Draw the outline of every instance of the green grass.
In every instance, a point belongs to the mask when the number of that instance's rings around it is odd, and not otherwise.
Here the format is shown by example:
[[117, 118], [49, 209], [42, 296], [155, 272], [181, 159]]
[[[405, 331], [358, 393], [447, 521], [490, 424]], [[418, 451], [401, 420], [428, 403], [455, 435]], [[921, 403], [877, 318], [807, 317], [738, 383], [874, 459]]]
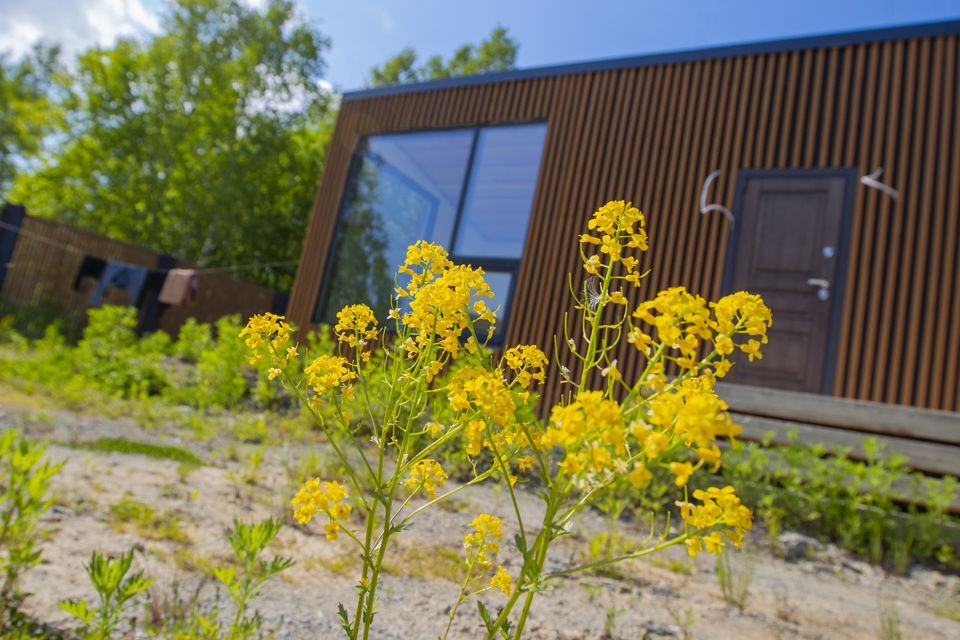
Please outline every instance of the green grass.
[[152, 507], [129, 496], [125, 496], [109, 507], [108, 520], [116, 530], [132, 532], [142, 537], [153, 540], [166, 540], [183, 543], [190, 541], [183, 529], [182, 524], [176, 515], [166, 512], [158, 512]]
[[101, 452], [142, 455], [158, 459], [172, 460], [181, 464], [195, 466], [203, 466], [204, 462], [190, 451], [179, 447], [158, 445], [133, 441], [123, 438], [109, 438], [105, 437], [93, 441], [71, 444], [75, 448]]

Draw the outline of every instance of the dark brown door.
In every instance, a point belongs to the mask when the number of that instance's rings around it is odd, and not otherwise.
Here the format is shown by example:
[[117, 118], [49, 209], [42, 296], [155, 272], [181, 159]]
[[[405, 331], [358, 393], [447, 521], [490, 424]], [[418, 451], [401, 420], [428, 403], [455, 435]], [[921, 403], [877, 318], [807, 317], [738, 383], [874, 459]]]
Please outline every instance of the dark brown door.
[[729, 382], [809, 392], [829, 392], [833, 367], [830, 353], [836, 338], [836, 313], [840, 307], [842, 264], [846, 247], [841, 247], [841, 237], [850, 179], [845, 171], [781, 170], [746, 172], [741, 176], [739, 204], [730, 291], [744, 290], [761, 294], [773, 314], [773, 324], [762, 360], [749, 363], [742, 356], [730, 372]]

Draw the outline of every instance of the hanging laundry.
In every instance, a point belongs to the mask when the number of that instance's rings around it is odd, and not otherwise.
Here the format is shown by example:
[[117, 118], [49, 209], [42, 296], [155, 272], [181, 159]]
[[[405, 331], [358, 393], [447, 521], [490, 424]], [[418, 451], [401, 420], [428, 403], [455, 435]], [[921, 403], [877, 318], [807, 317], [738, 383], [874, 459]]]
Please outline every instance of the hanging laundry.
[[185, 303], [191, 298], [195, 287], [196, 271], [193, 269], [183, 269], [175, 268], [168, 271], [167, 275], [159, 294], [158, 301], [165, 304], [178, 305]]
[[149, 271], [147, 268], [123, 263], [108, 261], [105, 266], [96, 287], [91, 296], [89, 302], [91, 306], [98, 306], [102, 304], [104, 296], [112, 288], [126, 290], [128, 298], [128, 304], [137, 307]]
[[79, 292], [81, 280], [86, 277], [91, 277], [99, 280], [107, 263], [104, 259], [94, 256], [88, 255], [84, 255], [73, 282], [73, 289]]

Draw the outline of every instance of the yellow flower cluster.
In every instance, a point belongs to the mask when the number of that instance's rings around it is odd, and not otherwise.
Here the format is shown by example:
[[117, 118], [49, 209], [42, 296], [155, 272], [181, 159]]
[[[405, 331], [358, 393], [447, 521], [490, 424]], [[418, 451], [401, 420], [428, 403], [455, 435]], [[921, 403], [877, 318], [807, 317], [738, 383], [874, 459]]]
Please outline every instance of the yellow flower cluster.
[[415, 296], [419, 288], [433, 280], [453, 265], [446, 250], [442, 246], [421, 240], [408, 247], [404, 264], [398, 268], [399, 274], [410, 276], [410, 281], [406, 288], [398, 287], [396, 291], [398, 298], [406, 298]]
[[[401, 317], [403, 324], [415, 331], [404, 347], [412, 354], [419, 352], [435, 340], [442, 350], [455, 358], [460, 352], [461, 342], [473, 326], [473, 316], [489, 323], [489, 334], [494, 333], [496, 316], [483, 299], [494, 295], [484, 278], [484, 270], [466, 265], [456, 265], [449, 261], [446, 252], [442, 247], [421, 241], [409, 248], [406, 262], [400, 269], [400, 273], [412, 276], [408, 287], [396, 289], [398, 300], [409, 297], [408, 312]], [[466, 350], [474, 353], [478, 346], [472, 337], [466, 340]], [[399, 312], [393, 312], [394, 318], [399, 317]]]
[[440, 487], [444, 486], [448, 477], [446, 473], [439, 462], [431, 459], [425, 459], [416, 463], [411, 469], [408, 477], [405, 481], [405, 485], [412, 490], [416, 491], [422, 488], [430, 499], [436, 496], [436, 487]]
[[[337, 314], [338, 323], [334, 326], [340, 342], [344, 343], [353, 348], [363, 348], [365, 344], [377, 338], [377, 321], [371, 308], [364, 304], [346, 305]], [[368, 358], [370, 353], [365, 353], [365, 354]]]
[[[760, 346], [767, 343], [767, 329], [772, 326], [772, 314], [759, 295], [741, 291], [724, 297], [711, 305], [716, 319], [714, 327], [722, 337], [742, 333], [750, 337], [745, 344], [738, 345], [741, 351], [748, 355], [749, 361], [762, 358]], [[733, 340], [722, 340], [718, 337], [716, 349], [723, 357], [733, 352]]]
[[[317, 406], [321, 403], [319, 397], [334, 389], [335, 389], [356, 378], [356, 373], [350, 367], [346, 359], [341, 356], [321, 355], [305, 367], [304, 372], [307, 377], [307, 382], [316, 395], [312, 400]], [[353, 395], [351, 386], [343, 386], [342, 391], [345, 398], [352, 399]]]
[[[720, 357], [713, 367], [715, 377], [722, 378], [732, 365], [726, 358], [738, 346], [751, 360], [762, 357], [759, 347], [767, 342], [766, 330], [772, 325], [772, 314], [758, 295], [742, 292], [734, 293], [708, 305], [703, 297], [689, 293], [684, 287], [674, 287], [660, 292], [654, 300], [642, 302], [631, 315], [655, 328], [657, 340], [665, 347], [680, 352], [674, 359], [682, 369], [691, 370], [696, 366], [702, 341], [713, 341], [712, 347]], [[631, 327], [627, 337], [628, 342], [648, 354], [653, 338], [637, 327]], [[743, 344], [737, 345], [732, 338], [740, 333], [751, 337]]]
[[605, 254], [610, 261], [605, 263], [599, 254], [587, 255], [583, 253], [585, 271], [594, 275], [598, 275], [601, 269], [621, 262], [625, 270], [625, 275], [619, 277], [638, 286], [641, 276], [637, 269], [639, 262], [635, 257], [626, 253], [627, 249], [646, 251], [648, 246], [644, 215], [632, 203], [621, 201], [612, 201], [607, 203], [594, 213], [588, 223], [588, 228], [601, 235], [583, 234], [579, 237], [581, 245], [597, 245], [601, 254]]
[[446, 387], [451, 408], [459, 412], [484, 416], [503, 426], [512, 421], [516, 404], [499, 371], [494, 371], [478, 366], [468, 366], [457, 370]]
[[301, 524], [308, 524], [317, 513], [325, 513], [330, 521], [325, 526], [327, 540], [336, 540], [342, 521], [349, 517], [351, 510], [351, 505], [347, 502], [348, 494], [346, 487], [338, 481], [326, 482], [321, 482], [317, 477], [306, 482], [291, 501], [291, 505], [294, 509], [294, 517]]
[[[723, 534], [740, 549], [744, 533], [752, 528], [752, 511], [742, 504], [733, 487], [727, 486], [723, 488], [712, 487], [705, 490], [695, 490], [693, 496], [702, 503], [698, 505], [685, 501], [676, 503], [680, 507], [681, 517], [685, 523], [700, 530], [719, 525], [728, 527]], [[685, 542], [688, 552], [692, 556], [696, 556], [704, 546], [708, 552], [720, 555], [724, 543], [720, 532], [715, 531], [704, 537], [693, 536]]]
[[623, 458], [627, 451], [626, 438], [627, 434], [619, 405], [616, 401], [605, 398], [601, 391], [586, 391], [578, 394], [574, 403], [555, 405], [551, 411], [550, 422], [540, 439], [540, 445], [546, 448], [560, 445], [565, 451], [565, 456], [559, 467], [569, 475], [575, 475], [586, 469], [599, 472], [611, 466], [614, 460]]
[[[633, 313], [633, 317], [639, 319], [656, 328], [657, 340], [667, 347], [679, 351], [680, 355], [675, 360], [682, 369], [692, 369], [697, 361], [697, 354], [701, 340], [708, 340], [712, 338], [710, 313], [706, 301], [700, 296], [691, 294], [683, 287], [673, 287], [658, 293], [655, 299], [641, 303]], [[641, 331], [638, 336], [628, 336], [628, 340], [639, 348], [650, 344], [651, 338]]]
[[498, 565], [495, 575], [491, 578], [490, 583], [491, 587], [498, 589], [505, 595], [509, 596], [512, 589], [512, 578], [502, 565]]
[[548, 363], [547, 358], [541, 349], [535, 345], [518, 345], [505, 350], [504, 359], [508, 367], [516, 372], [515, 382], [524, 388], [528, 388], [533, 380], [543, 384], [545, 380], [545, 369]]
[[713, 389], [710, 376], [702, 376], [686, 379], [674, 388], [653, 397], [648, 406], [649, 415], [645, 418], [649, 424], [674, 433], [688, 446], [693, 447], [701, 460], [714, 465], [715, 469], [719, 465], [720, 451], [716, 444], [717, 438], [721, 436], [733, 436], [740, 432], [740, 427], [732, 422], [727, 411], [728, 405], [717, 396]]
[[269, 312], [252, 316], [239, 335], [244, 339], [246, 345], [251, 352], [249, 362], [253, 367], [268, 359], [271, 365], [267, 376], [272, 380], [279, 376], [291, 357], [295, 357], [297, 353], [296, 347], [289, 345], [293, 327], [285, 321], [284, 317]]
[[476, 564], [491, 570], [493, 561], [499, 551], [499, 542], [502, 537], [502, 523], [500, 519], [490, 514], [480, 514], [470, 523], [474, 531], [464, 536], [464, 546], [468, 562], [475, 560]]

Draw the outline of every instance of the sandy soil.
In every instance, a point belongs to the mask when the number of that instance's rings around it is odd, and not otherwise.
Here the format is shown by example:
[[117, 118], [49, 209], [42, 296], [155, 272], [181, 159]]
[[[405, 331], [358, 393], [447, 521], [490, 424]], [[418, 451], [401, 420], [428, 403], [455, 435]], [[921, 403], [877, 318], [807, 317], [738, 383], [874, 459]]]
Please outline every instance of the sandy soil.
[[[168, 429], [144, 427], [129, 419], [111, 419], [52, 409], [33, 406], [0, 403], [0, 428], [19, 427], [31, 435], [59, 443], [49, 447], [50, 458], [67, 461], [55, 484], [59, 503], [43, 522], [50, 534], [43, 544], [44, 563], [27, 575], [28, 609], [41, 620], [62, 624], [66, 617], [55, 606], [59, 598], [92, 596], [82, 566], [93, 549], [114, 553], [136, 548], [136, 565], [158, 581], [152, 591], [157, 601], [169, 596], [175, 583], [183, 594], [205, 581], [202, 564], [228, 558], [224, 535], [234, 516], [247, 520], [283, 513], [293, 485], [285, 467], [306, 451], [301, 447], [270, 447], [254, 485], [242, 482], [243, 463], [229, 461], [223, 441], [197, 442]], [[960, 624], [943, 613], [960, 611], [960, 578], [917, 566], [905, 577], [891, 576], [831, 546], [820, 546], [813, 557], [790, 563], [772, 555], [758, 534], [749, 546], [749, 556], [736, 558], [735, 567], [754, 563], [755, 574], [743, 612], [723, 601], [712, 556], [689, 560], [681, 549], [625, 566], [616, 574], [563, 580], [535, 602], [528, 637], [538, 639], [663, 638], [880, 638], [880, 607], [898, 614], [903, 638], [960, 638]], [[458, 587], [448, 576], [456, 567], [462, 533], [470, 519], [482, 509], [497, 514], [513, 527], [504, 497], [488, 487], [464, 492], [453, 508], [428, 510], [407, 535], [405, 546], [392, 552], [376, 624], [376, 638], [431, 639], [442, 629]], [[326, 542], [319, 525], [305, 528], [286, 527], [274, 549], [295, 558], [298, 564], [268, 586], [256, 605], [279, 638], [339, 638], [335, 603], [342, 601], [352, 610], [356, 559], [344, 541]], [[65, 445], [104, 436], [121, 436], [132, 440], [186, 446], [211, 464], [184, 474], [175, 462], [132, 455], [86, 451]], [[152, 506], [159, 515], [177, 518], [184, 540], [150, 539], [111, 515], [111, 507], [126, 497]], [[599, 518], [584, 517], [548, 562], [563, 568], [582, 555], [591, 536], [603, 528]], [[475, 604], [462, 608], [453, 638], [481, 638]], [[217, 598], [216, 588], [209, 581], [201, 592], [201, 599]], [[622, 534], [642, 539], [642, 531], [618, 524]], [[536, 496], [524, 495], [525, 509], [538, 511]], [[506, 554], [506, 567], [516, 573], [517, 559]], [[493, 594], [484, 600], [494, 609], [501, 600]], [[135, 606], [131, 612], [143, 618], [146, 606]], [[413, 539], [430, 541], [427, 547], [413, 547]]]

